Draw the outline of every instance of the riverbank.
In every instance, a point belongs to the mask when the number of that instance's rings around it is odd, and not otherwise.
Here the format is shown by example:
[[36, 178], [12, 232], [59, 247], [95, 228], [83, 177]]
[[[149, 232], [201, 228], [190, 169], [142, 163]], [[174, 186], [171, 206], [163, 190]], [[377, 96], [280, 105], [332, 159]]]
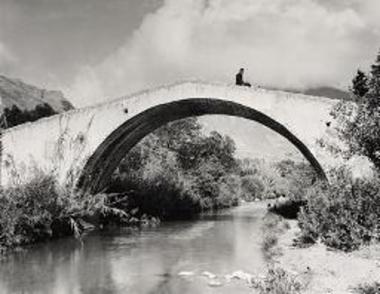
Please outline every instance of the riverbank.
[[[339, 251], [331, 250], [322, 244], [318, 243], [307, 248], [299, 248], [294, 246], [294, 240], [300, 232], [296, 220], [288, 221], [289, 225], [289, 229], [284, 231], [279, 237], [277, 247], [282, 253], [274, 257], [275, 264], [286, 270], [299, 276], [301, 281], [305, 287], [304, 293], [313, 294], [321, 294], [332, 293], [337, 294], [358, 293], [354, 289], [363, 284], [372, 284], [380, 281], [380, 244], [373, 245], [364, 247], [359, 250], [350, 253], [346, 253]], [[367, 292], [370, 293], [379, 293], [377, 292]]]

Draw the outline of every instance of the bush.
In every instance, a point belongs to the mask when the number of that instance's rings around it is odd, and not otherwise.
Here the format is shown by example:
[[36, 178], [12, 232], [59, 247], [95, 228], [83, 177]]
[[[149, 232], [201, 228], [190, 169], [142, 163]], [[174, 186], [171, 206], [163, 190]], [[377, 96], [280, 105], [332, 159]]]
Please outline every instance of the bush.
[[278, 267], [274, 267], [269, 269], [267, 273], [265, 278], [261, 281], [257, 283], [253, 286], [258, 290], [260, 294], [294, 294], [301, 293], [302, 285], [296, 278], [295, 276], [289, 273], [283, 269]]
[[380, 284], [379, 282], [375, 282], [371, 284], [365, 284], [361, 285], [354, 289], [355, 291], [355, 293], [362, 294], [380, 294]]
[[253, 175], [246, 175], [241, 178], [241, 185], [242, 191], [243, 193], [242, 198], [247, 201], [252, 201], [256, 199], [263, 199], [264, 197], [265, 188], [264, 184], [261, 179]]
[[380, 239], [380, 181], [379, 177], [372, 179], [353, 179], [351, 173], [344, 168], [340, 168], [333, 171], [330, 186], [325, 183], [320, 183], [316, 185], [307, 193], [307, 204], [302, 208], [298, 219], [302, 234], [300, 240], [303, 242], [314, 242], [320, 238], [323, 243], [330, 247], [346, 251], [354, 250], [371, 241]]
[[272, 213], [267, 213], [264, 218], [262, 228], [263, 236], [263, 240], [261, 248], [265, 257], [267, 261], [273, 261], [273, 258], [281, 254], [281, 250], [278, 245], [278, 241], [279, 237], [285, 230], [289, 229], [289, 225], [282, 217]]
[[52, 177], [39, 173], [35, 178], [28, 183], [4, 190], [0, 191], [0, 247], [5, 248], [11, 248], [65, 235], [72, 235], [79, 237], [83, 228], [79, 220], [96, 220], [100, 222], [108, 216], [116, 215], [120, 218], [127, 216], [123, 212], [107, 206], [107, 195], [83, 195], [76, 193], [72, 193], [67, 189], [60, 188]]

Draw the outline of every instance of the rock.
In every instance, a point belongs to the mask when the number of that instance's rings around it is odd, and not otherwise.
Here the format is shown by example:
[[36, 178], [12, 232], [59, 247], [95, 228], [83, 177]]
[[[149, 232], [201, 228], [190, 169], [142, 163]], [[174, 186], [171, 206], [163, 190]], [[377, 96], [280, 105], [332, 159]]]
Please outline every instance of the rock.
[[210, 272], [206, 271], [205, 271], [201, 273], [203, 274], [202, 275], [210, 279], [215, 279], [217, 276], [214, 274]]
[[132, 224], [138, 224], [140, 222], [139, 219], [138, 219], [134, 217], [133, 217], [129, 219], [129, 223]]
[[78, 222], [82, 229], [85, 230], [91, 230], [95, 229], [95, 226], [92, 224], [82, 219], [78, 219]]
[[140, 208], [135, 208], [131, 210], [130, 213], [132, 215], [136, 215], [138, 213], [139, 209]]
[[160, 223], [160, 219], [157, 217], [151, 217], [151, 219], [150, 220], [153, 225], [159, 225]]
[[193, 276], [194, 274], [194, 272], [190, 271], [182, 271], [178, 273], [178, 276], [182, 276], [184, 277], [189, 276]]
[[233, 275], [229, 275], [230, 279], [234, 278], [235, 279], [240, 279], [245, 281], [250, 284], [251, 284], [252, 280], [253, 280], [254, 276], [248, 273], [246, 273], [242, 271], [236, 271], [231, 274]]
[[218, 287], [222, 286], [222, 283], [220, 281], [216, 280], [212, 280], [208, 282], [208, 285], [211, 287]]

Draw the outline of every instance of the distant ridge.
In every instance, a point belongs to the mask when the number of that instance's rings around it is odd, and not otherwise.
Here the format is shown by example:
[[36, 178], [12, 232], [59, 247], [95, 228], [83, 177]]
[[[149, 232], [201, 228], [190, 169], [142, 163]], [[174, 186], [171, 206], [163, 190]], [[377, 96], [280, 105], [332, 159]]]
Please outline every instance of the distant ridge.
[[339, 89], [334, 87], [326, 86], [315, 87], [304, 89], [305, 90], [294, 88], [285, 88], [265, 86], [264, 88], [271, 90], [279, 90], [288, 92], [295, 93], [303, 94], [312, 96], [323, 97], [334, 99], [348, 100], [352, 100], [350, 93], [347, 91]]
[[48, 104], [55, 112], [60, 113], [74, 108], [72, 104], [65, 98], [62, 92], [58, 91], [48, 90], [39, 88], [26, 83], [18, 79], [15, 79], [0, 75], [0, 91], [1, 105], [3, 110], [6, 108], [10, 109], [15, 106], [22, 111], [30, 111], [41, 105]]
[[315, 96], [325, 97], [337, 99], [347, 100], [351, 100], [350, 93], [347, 91], [343, 91], [343, 90], [332, 87], [325, 86], [323, 87], [310, 88], [303, 91], [300, 91], [304, 94]]

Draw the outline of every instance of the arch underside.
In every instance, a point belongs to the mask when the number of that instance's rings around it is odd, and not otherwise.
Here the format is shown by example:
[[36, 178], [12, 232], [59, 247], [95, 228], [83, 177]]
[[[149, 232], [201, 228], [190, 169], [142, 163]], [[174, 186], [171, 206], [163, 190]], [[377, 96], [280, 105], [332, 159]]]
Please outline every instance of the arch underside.
[[297, 148], [311, 164], [320, 178], [325, 180], [326, 176], [320, 164], [308, 148], [293, 134], [284, 126], [268, 116], [256, 110], [238, 103], [211, 98], [191, 98], [187, 99], [163, 104], [153, 107], [141, 113], [130, 119], [120, 126], [107, 137], [91, 156], [87, 162], [78, 180], [77, 187], [84, 192], [97, 193], [103, 190], [106, 186], [113, 172], [128, 151], [134, 147], [140, 140], [153, 131], [166, 123], [191, 116], [200, 116], [210, 114], [220, 114], [240, 117], [258, 122], [283, 136]]

